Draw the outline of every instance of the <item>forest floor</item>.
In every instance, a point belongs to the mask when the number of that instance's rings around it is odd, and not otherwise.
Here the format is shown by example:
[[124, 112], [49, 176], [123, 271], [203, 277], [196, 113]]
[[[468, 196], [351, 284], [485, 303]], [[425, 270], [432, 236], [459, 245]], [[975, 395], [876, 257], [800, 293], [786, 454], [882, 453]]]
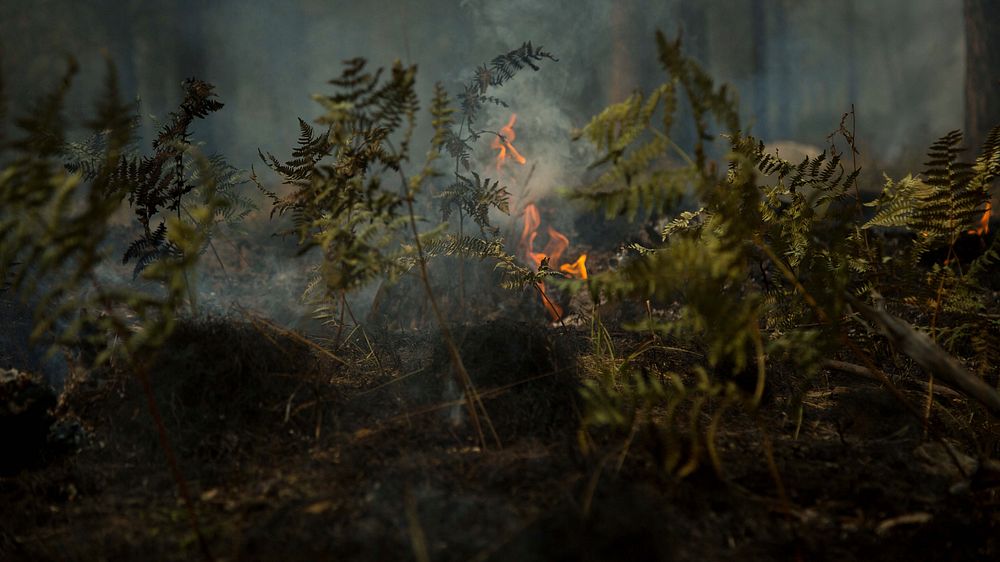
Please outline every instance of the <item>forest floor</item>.
[[[823, 373], [804, 397], [804, 414], [799, 432], [780, 399], [767, 400], [756, 416], [735, 412], [724, 417], [717, 439], [724, 474], [717, 475], [701, 450], [699, 468], [682, 480], [662, 469], [662, 443], [640, 427], [626, 450], [622, 438], [592, 432], [590, 452], [582, 453], [578, 391], [581, 353], [589, 344], [586, 328], [544, 327], [509, 321], [490, 321], [461, 328], [462, 350], [502, 446], [489, 434], [483, 451], [470, 428], [441, 345], [434, 333], [380, 335], [379, 352], [346, 346], [336, 357], [249, 312], [242, 318], [190, 321], [181, 325], [150, 369], [157, 400], [209, 550], [218, 560], [872, 560], [967, 560], [1000, 558], [1000, 487], [981, 485], [967, 476], [976, 467], [968, 444], [925, 437], [922, 426], [875, 382], [845, 374]], [[203, 556], [155, 430], [141, 386], [124, 365], [69, 381], [57, 410], [59, 417], [77, 419], [87, 432], [79, 451], [56, 454], [0, 482], [0, 560], [190, 560]], [[962, 406], [960, 399], [947, 394], [936, 397], [940, 406]], [[613, 334], [624, 348], [639, 342], [635, 334]], [[923, 392], [915, 385], [905, 391], [919, 404]], [[662, 355], [657, 361], [691, 361]]]
[[[805, 385], [800, 374], [773, 364], [766, 398], [754, 415], [733, 407], [720, 421], [716, 438], [721, 474], [714, 469], [704, 442], [665, 443], [653, 423], [637, 425], [631, 432], [584, 427], [580, 386], [594, 371], [594, 343], [585, 320], [549, 325], [533, 292], [514, 297], [485, 282], [475, 296], [491, 310], [453, 326], [464, 362], [489, 414], [482, 447], [469, 419], [442, 340], [417, 302], [418, 286], [383, 295], [363, 329], [291, 331], [292, 318], [240, 309], [223, 316], [184, 320], [158, 355], [146, 358], [142, 368], [119, 363], [69, 376], [55, 409], [55, 426], [74, 438], [12, 474], [0, 475], [0, 560], [192, 560], [204, 556], [154, 423], [141, 375], [147, 375], [207, 548], [216, 560], [416, 560], [421, 561], [644, 560], [1000, 560], [1000, 474], [978, 467], [974, 432], [934, 431], [963, 424], [955, 417], [973, 407], [948, 388], [935, 391], [930, 433], [878, 381], [826, 370]], [[245, 275], [268, 282], [246, 283], [246, 300], [280, 299], [280, 291], [260, 291], [284, 273], [279, 263], [252, 257], [281, 251], [280, 247], [254, 250]], [[683, 373], [700, 360], [685, 342], [662, 342], [641, 361]], [[621, 358], [647, 346], [650, 335], [625, 331], [609, 320], [609, 337]], [[927, 389], [918, 374], [894, 367], [896, 383], [912, 404], [924, 405]], [[693, 470], [682, 478], [664, 468], [675, 453]], [[793, 388], [805, 388], [801, 421], [792, 415]], [[7, 336], [0, 351], [9, 356], [27, 341]], [[221, 257], [233, 265], [245, 259], [235, 246]], [[0, 320], [28, 327], [29, 317], [8, 314]], [[708, 409], [698, 419], [702, 433], [712, 419]], [[236, 285], [220, 277], [217, 290]]]

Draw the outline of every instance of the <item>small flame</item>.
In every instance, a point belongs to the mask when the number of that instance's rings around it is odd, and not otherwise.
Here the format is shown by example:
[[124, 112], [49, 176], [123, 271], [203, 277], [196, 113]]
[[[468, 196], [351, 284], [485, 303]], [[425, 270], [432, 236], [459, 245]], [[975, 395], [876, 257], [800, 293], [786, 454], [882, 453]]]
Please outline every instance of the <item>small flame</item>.
[[537, 230], [541, 223], [539, 212], [534, 204], [528, 204], [523, 211], [524, 223], [518, 249], [521, 255], [530, 259], [536, 268], [541, 263], [534, 261], [534, 256], [532, 252], [533, 243], [537, 234]]
[[560, 266], [560, 271], [568, 275], [582, 279], [588, 279], [586, 265], [587, 254], [583, 253], [573, 264], [564, 264]]
[[527, 161], [517, 150], [513, 145], [516, 135], [513, 128], [517, 118], [517, 114], [512, 114], [509, 119], [507, 125], [501, 128], [498, 136], [493, 139], [490, 147], [498, 151], [496, 158], [496, 168], [499, 172], [507, 160], [508, 154], [516, 162], [520, 165], [524, 165]]
[[978, 227], [968, 231], [968, 234], [983, 236], [989, 233], [989, 223], [992, 212], [992, 203], [987, 201], [985, 210], [982, 216]]
[[[536, 271], [546, 259], [550, 268], [560, 271], [572, 277], [587, 279], [586, 260], [586, 254], [581, 254], [573, 264], [559, 264], [560, 259], [569, 246], [569, 238], [550, 226], [546, 228], [548, 239], [544, 248], [541, 252], [534, 252], [534, 245], [541, 222], [539, 211], [534, 204], [528, 204], [524, 210], [524, 222], [519, 247], [520, 254]], [[549, 298], [544, 283], [538, 283], [538, 288], [543, 300], [543, 304], [555, 322], [563, 316], [563, 309]]]
[[541, 258], [548, 257], [551, 268], [555, 268], [558, 264], [562, 255], [569, 246], [569, 242], [568, 238], [551, 227], [547, 227], [547, 233], [549, 238], [547, 243], [541, 254], [536, 254], [539, 266], [541, 262]]

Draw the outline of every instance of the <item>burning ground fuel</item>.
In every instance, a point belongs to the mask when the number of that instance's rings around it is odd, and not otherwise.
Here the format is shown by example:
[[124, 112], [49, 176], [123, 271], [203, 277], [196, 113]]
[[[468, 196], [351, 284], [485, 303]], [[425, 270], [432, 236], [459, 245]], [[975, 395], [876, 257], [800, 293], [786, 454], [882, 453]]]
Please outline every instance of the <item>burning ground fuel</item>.
[[[548, 238], [542, 252], [535, 252], [534, 247], [541, 221], [537, 207], [532, 202], [525, 206], [523, 214], [523, 229], [518, 247], [525, 261], [531, 265], [535, 271], [544, 266], [557, 270], [572, 278], [587, 279], [586, 259], [587, 255], [583, 252], [574, 263], [561, 263], [562, 256], [570, 245], [568, 238], [550, 226], [546, 228]], [[554, 321], [561, 319], [563, 315], [563, 309], [549, 298], [546, 291], [544, 282], [539, 282], [537, 286], [544, 305]]]
[[[370, 2], [350, 6], [305, 0], [277, 3], [51, 2], [0, 9], [8, 35], [0, 91], [0, 443], [0, 561], [89, 560], [631, 561], [636, 560], [1000, 560], [1000, 244], [994, 215], [1000, 166], [1000, 12], [983, 2], [797, 4], [697, 2]], [[74, 51], [77, 62], [53, 56], [55, 48]]]
[[[543, 267], [558, 271], [571, 278], [587, 279], [586, 253], [581, 253], [573, 263], [561, 263], [562, 256], [570, 247], [570, 239], [550, 226], [546, 227], [546, 242], [541, 252], [535, 252], [535, 243], [542, 220], [537, 206], [534, 202], [525, 202], [521, 212], [523, 226], [517, 246], [519, 257], [536, 272]], [[506, 124], [491, 142], [491, 148], [498, 151], [495, 157], [495, 165], [497, 172], [502, 174], [506, 166], [512, 162], [523, 167], [528, 161], [517, 149], [513, 143], [516, 138], [514, 128], [517, 118], [517, 114], [511, 114]], [[549, 298], [544, 281], [535, 284], [544, 307], [554, 322], [563, 318], [563, 308]]]

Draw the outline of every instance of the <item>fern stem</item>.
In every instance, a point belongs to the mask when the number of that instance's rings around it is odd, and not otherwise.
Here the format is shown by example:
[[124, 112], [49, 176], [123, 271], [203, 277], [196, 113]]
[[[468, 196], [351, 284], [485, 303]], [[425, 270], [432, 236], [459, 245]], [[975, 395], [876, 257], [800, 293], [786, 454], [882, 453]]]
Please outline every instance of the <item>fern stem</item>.
[[[930, 325], [930, 337], [932, 341], [937, 341], [936, 326], [944, 294], [945, 275], [942, 275], [936, 292]], [[925, 402], [923, 420], [924, 437], [926, 438], [933, 405], [934, 373], [929, 371], [927, 390], [927, 397]], [[949, 248], [948, 260], [954, 255], [954, 242]]]
[[188, 294], [189, 305], [192, 315], [197, 316], [198, 314], [198, 309], [196, 297], [196, 293], [189, 279], [186, 269], [183, 273], [185, 282], [186, 290]]
[[672, 140], [668, 135], [654, 127], [650, 126], [649, 129], [657, 136], [665, 140], [672, 149], [692, 168], [697, 168], [697, 165], [695, 161], [691, 159], [690, 155]]
[[[557, 310], [551, 300], [547, 297], [546, 293], [542, 289], [540, 283], [535, 285], [536, 290], [538, 291], [541, 297], [553, 312]], [[560, 325], [564, 328], [566, 327], [563, 321], [563, 315], [558, 314], [556, 318]]]
[[752, 403], [754, 408], [758, 407], [762, 398], [766, 382], [766, 367], [763, 340], [757, 319], [753, 319], [750, 323], [750, 335], [754, 345], [757, 373], [757, 379], [752, 399]]
[[[360, 329], [362, 334], [365, 339], [374, 360], [381, 373], [385, 376], [385, 370], [378, 355], [377, 354], [364, 326], [358, 321], [353, 312], [353, 311], [345, 297], [343, 304], [346, 310], [348, 315], [356, 327]], [[349, 332], [348, 337], [349, 338], [351, 334]]]
[[[459, 261], [459, 309], [464, 315], [465, 309], [465, 257], [463, 253], [459, 253], [457, 257]], [[459, 210], [459, 240], [463, 239], [464, 235], [464, 212], [460, 205]]]
[[[207, 242], [223, 273], [228, 283], [231, 282], [228, 272], [214, 244], [209, 237]], [[197, 222], [197, 220], [182, 203], [180, 207], [192, 222]]]
[[201, 530], [197, 513], [187, 482], [181, 470], [172, 446], [160, 411], [156, 401], [146, 362], [138, 361], [130, 355], [129, 361], [140, 382], [147, 401], [148, 408], [156, 429], [159, 441], [185, 507], [192, 530], [196, 537], [204, 559], [208, 561], [214, 560], [207, 542]]
[[773, 443], [759, 415], [754, 414], [754, 419], [761, 436], [761, 441], [769, 472], [774, 482], [779, 495], [779, 499], [783, 507], [787, 513], [792, 513], [792, 505], [790, 499], [787, 494], [779, 469], [775, 460], [774, 453]]
[[[190, 281], [187, 268], [182, 270], [186, 291], [188, 295], [189, 305], [192, 315], [197, 316], [198, 312], [195, 292]], [[181, 220], [181, 206], [180, 201], [178, 198], [176, 211], [177, 219]], [[178, 166], [181, 166], [181, 172], [183, 171], [182, 164], [178, 163]]]
[[[185, 508], [191, 528], [197, 539], [203, 557], [206, 561], [211, 562], [215, 559], [201, 530], [200, 523], [188, 483], [179, 464], [160, 410], [156, 400], [148, 368], [151, 358], [143, 360], [137, 358], [136, 350], [130, 350], [126, 343], [124, 354], [125, 358], [141, 385], [157, 435], [160, 447], [164, 454], [171, 475]], [[123, 342], [128, 342], [132, 335], [128, 327], [120, 322], [115, 322], [112, 326], [113, 334]], [[89, 277], [95, 287], [100, 287], [100, 283], [91, 273]], [[111, 318], [112, 311], [109, 303], [104, 303], [105, 311]]]
[[[482, 411], [484, 419], [491, 433], [498, 448], [502, 448], [502, 444], [485, 407], [464, 365], [460, 353], [431, 287], [422, 245], [416, 223], [412, 192], [407, 190], [406, 202], [408, 207], [409, 219], [418, 255], [418, 262], [421, 280], [439, 326], [452, 363], [466, 396], [466, 405], [477, 433], [477, 437], [481, 448], [485, 451], [486, 445], [486, 440], [477, 410], [477, 405]], [[404, 177], [403, 186], [407, 185]]]
[[334, 349], [339, 350], [341, 342], [341, 338], [343, 331], [345, 310], [347, 305], [346, 302], [346, 291], [342, 290], [340, 293], [340, 315], [338, 321], [338, 326], [334, 342]]

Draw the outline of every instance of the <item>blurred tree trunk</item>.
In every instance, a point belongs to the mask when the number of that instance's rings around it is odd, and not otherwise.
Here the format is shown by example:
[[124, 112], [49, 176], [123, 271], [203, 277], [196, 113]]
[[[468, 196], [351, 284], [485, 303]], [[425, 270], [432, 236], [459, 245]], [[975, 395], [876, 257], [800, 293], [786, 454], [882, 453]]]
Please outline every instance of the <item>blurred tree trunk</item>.
[[790, 37], [790, 31], [788, 21], [789, 2], [783, 0], [778, 2], [773, 12], [774, 18], [774, 26], [771, 35], [774, 54], [773, 83], [775, 87], [772, 95], [776, 103], [777, 110], [774, 114], [774, 137], [780, 139], [791, 139], [793, 134], [791, 123], [794, 116], [793, 112], [799, 108], [795, 95], [794, 82], [791, 78], [792, 59], [789, 49]]
[[[144, 113], [154, 115], [161, 120], [170, 112], [175, 110], [183, 97], [181, 86], [184, 79], [194, 76], [213, 83], [213, 77], [205, 76], [207, 61], [204, 55], [205, 48], [203, 29], [205, 4], [194, 0], [181, 0], [173, 3], [135, 2], [142, 8], [137, 8], [132, 24], [132, 55], [139, 95]], [[160, 125], [146, 121], [143, 134], [147, 143], [154, 137]], [[209, 141], [209, 127], [204, 127], [205, 133], [199, 132], [199, 139]]]
[[618, 0], [610, 4], [611, 51], [612, 56], [609, 81], [606, 87], [606, 104], [623, 102], [637, 86], [635, 64], [637, 53], [632, 52], [631, 46], [635, 43], [636, 28], [634, 21], [636, 11], [633, 0]]
[[176, 47], [183, 78], [194, 77], [212, 82], [212, 78], [205, 75], [207, 63], [204, 53], [208, 46], [207, 39], [204, 29], [206, 25], [204, 9], [206, 3], [201, 0], [180, 0], [175, 4], [177, 8], [174, 14], [175, 34], [172, 41]]
[[709, 56], [709, 47], [706, 15], [703, 0], [680, 0], [679, 7], [679, 20], [681, 24], [683, 41], [685, 52], [696, 59], [703, 65], [707, 65]]
[[[677, 18], [680, 23], [679, 33], [682, 40], [682, 47], [685, 54], [693, 58], [704, 68], [710, 71], [710, 48], [707, 19], [705, 4], [704, 0], [679, 0], [677, 7]], [[674, 129], [675, 140], [678, 144], [686, 149], [691, 149], [695, 145], [697, 133], [687, 104], [681, 103], [679, 108]]]
[[964, 13], [966, 36], [965, 124], [968, 146], [977, 147], [982, 143], [990, 129], [1000, 123], [1000, 2], [993, 0], [964, 0]]
[[856, 46], [856, 41], [859, 30], [856, 6], [854, 0], [846, 0], [845, 5], [845, 13], [847, 34], [846, 47], [847, 81], [847, 106], [841, 110], [845, 112], [850, 110], [850, 107], [858, 102], [859, 88], [859, 76], [858, 67], [859, 63]]
[[132, 2], [121, 2], [120, 6], [106, 0], [101, 8], [106, 15], [104, 20], [106, 37], [103, 43], [107, 51], [107, 55], [113, 62], [117, 71], [123, 99], [131, 99], [137, 95], [137, 82], [135, 65], [130, 53], [134, 50], [131, 21], [134, 15]]
[[753, 113], [752, 118], [755, 124], [755, 133], [757, 137], [766, 141], [771, 139], [769, 116], [769, 108], [770, 104], [768, 88], [769, 73], [768, 64], [768, 39], [767, 10], [765, 6], [765, 0], [752, 0], [750, 5], [752, 70], [753, 96]]

